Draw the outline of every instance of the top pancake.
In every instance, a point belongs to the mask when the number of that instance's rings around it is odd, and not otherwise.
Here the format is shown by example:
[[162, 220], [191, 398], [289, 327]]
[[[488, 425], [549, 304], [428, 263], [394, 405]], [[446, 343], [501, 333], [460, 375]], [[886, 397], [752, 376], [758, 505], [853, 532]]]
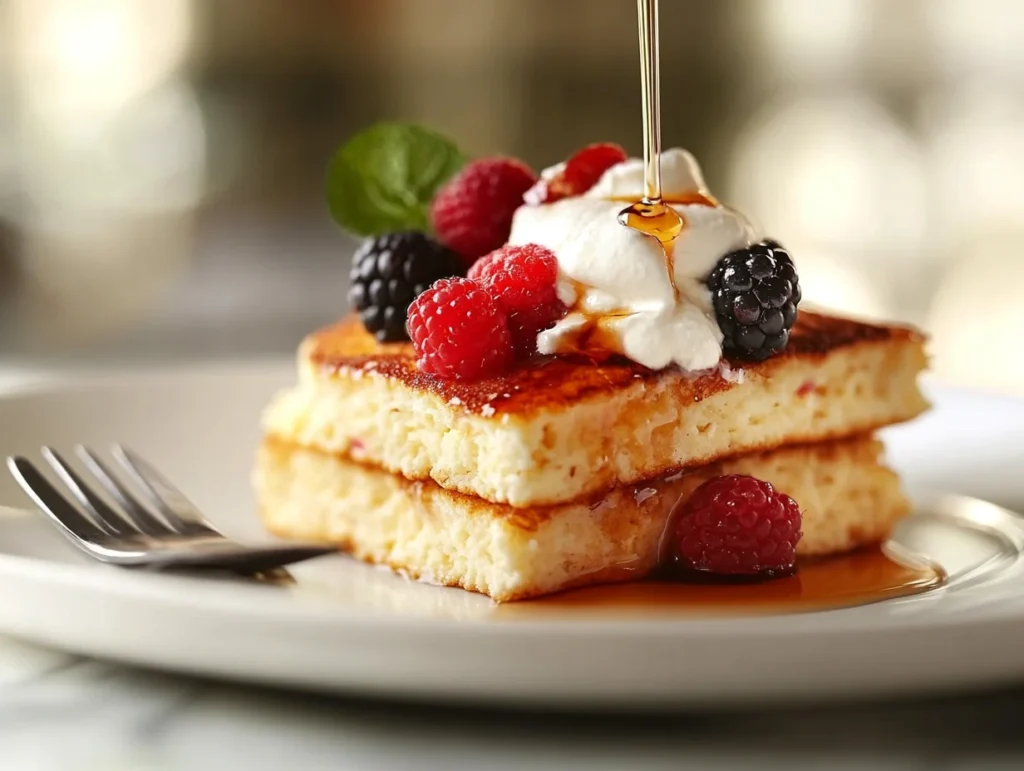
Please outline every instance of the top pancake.
[[410, 345], [378, 345], [353, 317], [309, 335], [299, 350], [299, 385], [279, 395], [264, 415], [266, 434], [297, 445], [348, 456], [415, 479], [431, 478], [446, 488], [517, 507], [556, 504], [686, 467], [706, 464], [724, 457], [786, 445], [852, 436], [913, 417], [927, 408], [915, 381], [926, 363], [922, 336], [907, 328], [875, 325], [802, 311], [786, 352], [763, 363], [727, 362], [717, 369], [694, 377], [673, 368], [654, 372], [621, 358], [602, 362], [558, 357], [537, 359], [501, 377], [468, 383], [446, 380], [419, 372]]
[[[413, 390], [431, 392], [450, 404], [476, 413], [488, 404], [496, 414], [528, 415], [539, 410], [555, 409], [632, 384], [637, 380], [668, 378], [677, 383], [677, 396], [684, 401], [700, 401], [713, 394], [739, 385], [734, 378], [724, 378], [722, 368], [691, 378], [674, 369], [654, 371], [619, 356], [599, 363], [582, 357], [546, 357], [522, 366], [503, 376], [468, 382], [445, 379], [419, 371], [411, 343], [379, 344], [353, 315], [313, 333], [306, 341], [304, 356], [324, 372], [371, 369], [388, 378], [393, 378]], [[765, 362], [726, 361], [729, 370], [770, 376], [771, 371], [799, 359], [809, 364], [847, 347], [865, 344], [921, 344], [921, 336], [909, 328], [873, 325], [837, 317], [801, 312], [786, 352]]]

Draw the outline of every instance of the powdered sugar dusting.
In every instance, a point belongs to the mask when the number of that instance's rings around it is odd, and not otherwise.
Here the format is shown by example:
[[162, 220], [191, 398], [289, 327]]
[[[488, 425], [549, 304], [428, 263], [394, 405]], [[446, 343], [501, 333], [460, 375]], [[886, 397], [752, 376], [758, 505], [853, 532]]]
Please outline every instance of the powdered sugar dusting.
[[652, 488], [645, 488], [634, 491], [634, 499], [637, 505], [640, 505], [652, 497], [656, 495], [656, 489]]
[[336, 372], [344, 372], [353, 380], [361, 380], [366, 377], [383, 377], [378, 371], [378, 362], [374, 361], [370, 361], [354, 366], [342, 366], [337, 368]]
[[730, 383], [739, 385], [744, 383], [745, 379], [745, 370], [741, 368], [733, 369], [728, 362], [724, 361], [719, 364], [719, 373], [723, 379]]

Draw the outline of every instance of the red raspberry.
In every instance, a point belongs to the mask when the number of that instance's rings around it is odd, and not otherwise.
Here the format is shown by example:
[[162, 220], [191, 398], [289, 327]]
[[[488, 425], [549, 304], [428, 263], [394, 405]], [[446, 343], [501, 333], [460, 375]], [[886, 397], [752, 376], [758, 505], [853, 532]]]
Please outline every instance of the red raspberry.
[[531, 169], [518, 160], [494, 156], [472, 162], [438, 191], [432, 203], [431, 218], [435, 232], [442, 243], [462, 256], [468, 266], [475, 260], [506, 243], [510, 234], [514, 212], [523, 203], [523, 195], [536, 181], [536, 176]]
[[524, 200], [533, 205], [555, 201], [564, 198], [582, 195], [592, 188], [606, 171], [613, 166], [627, 160], [627, 154], [621, 146], [613, 143], [596, 143], [583, 148], [571, 157], [560, 174], [551, 179], [538, 181], [524, 196]]
[[508, 369], [513, 360], [513, 348], [504, 311], [492, 296], [476, 282], [465, 278], [441, 279], [413, 301], [408, 311], [408, 330], [422, 370], [449, 379], [471, 380], [500, 374]]
[[801, 511], [792, 498], [776, 491], [769, 483], [747, 476], [731, 475], [713, 478], [700, 486], [685, 503], [675, 530], [675, 565], [680, 568], [720, 574], [770, 577], [791, 572], [795, 563], [795, 548], [801, 537]]
[[470, 268], [469, 278], [479, 281], [492, 295], [506, 312], [515, 350], [519, 357], [526, 358], [536, 353], [536, 341], [538, 333], [548, 328], [566, 313], [566, 308], [556, 295], [557, 261], [553, 252], [537, 243], [518, 246], [505, 246], [480, 259]]

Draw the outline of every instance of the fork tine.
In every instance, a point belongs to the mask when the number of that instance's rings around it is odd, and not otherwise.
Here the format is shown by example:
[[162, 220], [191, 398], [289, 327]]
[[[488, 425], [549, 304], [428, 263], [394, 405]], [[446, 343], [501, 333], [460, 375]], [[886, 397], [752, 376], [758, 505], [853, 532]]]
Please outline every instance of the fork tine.
[[193, 533], [220, 534], [182, 493], [151, 465], [135, 452], [121, 445], [115, 445], [111, 453], [131, 475], [143, 490], [149, 494], [152, 503], [175, 531], [183, 533]]
[[43, 513], [44, 512], [69, 538], [92, 542], [108, 537], [108, 533], [85, 516], [48, 481], [30, 461], [20, 456], [7, 458], [7, 465], [13, 477], [21, 488]]
[[104, 489], [122, 508], [124, 517], [142, 533], [156, 537], [168, 535], [172, 532], [170, 527], [138, 500], [130, 489], [119, 480], [93, 452], [83, 445], [75, 447], [76, 453], [91, 473]]
[[236, 571], [244, 575], [261, 574], [286, 566], [322, 556], [339, 553], [337, 546], [320, 544], [287, 544], [259, 547], [249, 547], [239, 548], [232, 544], [229, 548], [214, 552], [194, 552], [189, 555], [176, 555], [175, 567], [189, 566], [197, 568], [214, 567]]
[[112, 535], [130, 535], [138, 533], [124, 518], [97, 496], [75, 471], [70, 467], [58, 452], [49, 447], [42, 447], [42, 455], [85, 511], [90, 514], [99, 527]]

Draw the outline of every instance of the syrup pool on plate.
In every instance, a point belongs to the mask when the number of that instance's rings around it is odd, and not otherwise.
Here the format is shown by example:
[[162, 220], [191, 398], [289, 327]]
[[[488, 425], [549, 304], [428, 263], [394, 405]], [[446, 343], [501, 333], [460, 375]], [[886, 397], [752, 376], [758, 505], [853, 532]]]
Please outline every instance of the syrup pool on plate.
[[572, 590], [536, 599], [499, 606], [496, 611], [501, 617], [556, 613], [561, 617], [605, 610], [646, 613], [664, 611], [677, 615], [768, 614], [807, 612], [846, 608], [916, 595], [942, 586], [947, 578], [941, 568], [912, 560], [883, 547], [869, 547], [845, 555], [799, 561], [796, 572], [788, 577], [752, 583], [651, 581], [596, 586]]

